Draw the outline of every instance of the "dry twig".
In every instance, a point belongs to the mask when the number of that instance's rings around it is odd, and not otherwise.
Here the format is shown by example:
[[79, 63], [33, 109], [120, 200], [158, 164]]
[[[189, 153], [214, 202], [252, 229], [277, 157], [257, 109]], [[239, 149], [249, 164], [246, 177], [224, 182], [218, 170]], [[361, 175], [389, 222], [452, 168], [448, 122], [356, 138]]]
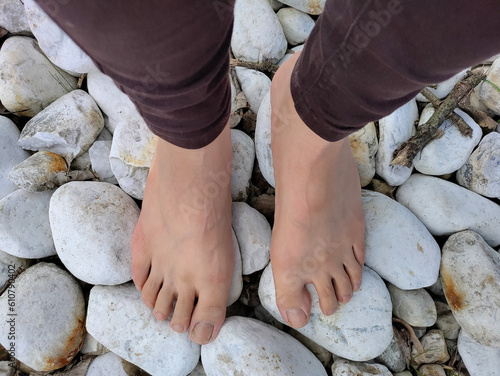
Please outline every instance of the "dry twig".
[[236, 59], [231, 58], [230, 61], [230, 66], [233, 67], [239, 66], [264, 72], [276, 73], [279, 67], [275, 64], [271, 62], [267, 61], [266, 61], [259, 63], [249, 62], [243, 61]]

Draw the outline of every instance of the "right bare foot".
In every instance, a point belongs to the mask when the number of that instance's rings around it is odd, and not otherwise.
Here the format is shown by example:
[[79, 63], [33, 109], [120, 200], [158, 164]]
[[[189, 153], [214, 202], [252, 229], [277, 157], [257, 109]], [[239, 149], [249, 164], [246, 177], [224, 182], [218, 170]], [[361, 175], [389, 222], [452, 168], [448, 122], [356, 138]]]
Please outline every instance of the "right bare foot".
[[133, 235], [132, 244], [132, 277], [137, 288], [141, 291], [144, 303], [150, 308], [154, 308], [153, 313], [158, 320], [164, 320], [174, 311], [170, 325], [175, 332], [184, 333], [190, 328], [191, 339], [200, 344], [206, 344], [216, 337], [224, 321], [227, 302], [231, 284], [234, 260], [231, 227], [231, 200], [230, 185], [232, 150], [229, 127], [227, 126], [217, 139], [204, 148], [196, 150], [185, 150], [160, 139], [156, 149], [147, 181], [141, 213]]

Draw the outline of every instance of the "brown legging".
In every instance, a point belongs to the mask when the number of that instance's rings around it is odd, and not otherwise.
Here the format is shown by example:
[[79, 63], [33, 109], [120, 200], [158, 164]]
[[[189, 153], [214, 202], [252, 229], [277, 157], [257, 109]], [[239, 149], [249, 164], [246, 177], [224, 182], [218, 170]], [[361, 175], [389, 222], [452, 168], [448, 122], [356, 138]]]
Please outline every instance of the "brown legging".
[[[291, 88], [296, 109], [302, 119], [316, 134], [329, 141], [339, 140], [365, 125], [390, 113], [413, 97], [425, 86], [442, 81], [470, 66], [500, 52], [500, 1], [440, 0], [389, 1], [377, 0], [327, 0], [324, 11], [318, 19], [293, 72]], [[200, 148], [214, 140], [226, 124], [230, 109], [230, 89], [228, 77], [230, 43], [232, 30], [234, 0], [159, 0], [137, 1], [111, 0], [37, 0], [44, 10], [89, 54], [104, 73], [112, 77], [119, 86], [135, 103], [151, 130], [160, 137], [183, 148]]]

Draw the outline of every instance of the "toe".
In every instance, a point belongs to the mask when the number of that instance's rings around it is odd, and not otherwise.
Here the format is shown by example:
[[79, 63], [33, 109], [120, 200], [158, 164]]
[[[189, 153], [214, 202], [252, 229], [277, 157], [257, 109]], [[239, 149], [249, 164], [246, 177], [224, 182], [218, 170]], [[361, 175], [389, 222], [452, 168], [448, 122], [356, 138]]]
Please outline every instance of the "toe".
[[353, 245], [354, 256], [360, 265], [363, 266], [365, 261], [365, 251], [364, 238], [361, 238], [358, 242]]
[[149, 275], [141, 290], [142, 294], [142, 298], [146, 306], [151, 309], [155, 306], [157, 296], [160, 289], [162, 285], [162, 277], [158, 274], [153, 271]]
[[150, 269], [151, 263], [151, 259], [149, 253], [148, 253], [144, 234], [143, 233], [141, 223], [139, 219], [135, 228], [132, 239], [132, 278], [137, 289], [141, 291], [148, 277]]
[[166, 320], [166, 319], [171, 313], [173, 309], [173, 302], [174, 298], [172, 290], [166, 287], [165, 283], [158, 294], [154, 308], [153, 313], [157, 320], [162, 321]]
[[351, 299], [353, 292], [350, 279], [343, 267], [341, 270], [336, 271], [333, 275], [335, 292], [337, 298], [339, 302], [346, 303]]
[[305, 283], [299, 284], [300, 283], [288, 284], [284, 283], [280, 279], [279, 273], [276, 273], [275, 279], [276, 297], [276, 302], [279, 310], [283, 318], [291, 327], [298, 328], [305, 326], [308, 322], [311, 308], [311, 298], [305, 287]]
[[186, 291], [178, 294], [177, 300], [175, 304], [174, 313], [170, 325], [173, 330], [179, 333], [183, 333], [186, 332], [190, 324], [192, 313], [193, 312], [195, 296], [194, 291]]
[[223, 296], [214, 297], [213, 294], [200, 293], [200, 297], [194, 311], [191, 323], [191, 329], [190, 336], [193, 341], [201, 345], [206, 344], [215, 339], [225, 319], [226, 305], [227, 297]]
[[354, 255], [353, 256], [344, 261], [344, 267], [349, 277], [353, 292], [358, 291], [361, 285], [362, 277], [362, 267], [357, 260]]
[[328, 276], [314, 283], [315, 288], [319, 296], [319, 302], [321, 310], [323, 314], [328, 316], [334, 314], [337, 310], [339, 306], [331, 277], [332, 276]]

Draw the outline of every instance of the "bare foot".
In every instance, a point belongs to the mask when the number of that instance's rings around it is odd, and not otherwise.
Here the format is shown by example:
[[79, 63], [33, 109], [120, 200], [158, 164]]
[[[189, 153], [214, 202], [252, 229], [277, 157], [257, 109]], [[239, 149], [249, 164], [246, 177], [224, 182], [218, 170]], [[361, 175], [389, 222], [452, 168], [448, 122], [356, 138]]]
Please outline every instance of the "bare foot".
[[302, 121], [296, 112], [290, 92], [290, 76], [299, 54], [295, 54], [279, 70], [273, 79], [271, 90], [272, 114], [272, 149], [276, 188], [276, 207], [271, 250], [272, 266], [276, 290], [277, 305], [283, 318], [293, 327], [303, 327], [310, 320], [311, 298], [304, 285], [313, 283], [319, 296], [321, 310], [326, 315], [332, 315], [338, 308], [338, 302], [347, 303], [360, 286], [364, 259], [364, 217], [361, 204], [361, 191], [358, 173], [347, 139], [333, 143], [325, 141], [310, 130]]
[[216, 337], [225, 317], [226, 305], [230, 289], [234, 261], [231, 228], [231, 200], [230, 185], [232, 150], [229, 125], [210, 145], [198, 150], [186, 150], [160, 140], [154, 155], [147, 181], [141, 213], [132, 238], [132, 253], [133, 259], [132, 274], [135, 285], [142, 293], [143, 302], [150, 308], [154, 308], [153, 313], [158, 320], [164, 320], [174, 311], [170, 324], [173, 330], [182, 333], [190, 329], [191, 340], [200, 344], [206, 344]]

